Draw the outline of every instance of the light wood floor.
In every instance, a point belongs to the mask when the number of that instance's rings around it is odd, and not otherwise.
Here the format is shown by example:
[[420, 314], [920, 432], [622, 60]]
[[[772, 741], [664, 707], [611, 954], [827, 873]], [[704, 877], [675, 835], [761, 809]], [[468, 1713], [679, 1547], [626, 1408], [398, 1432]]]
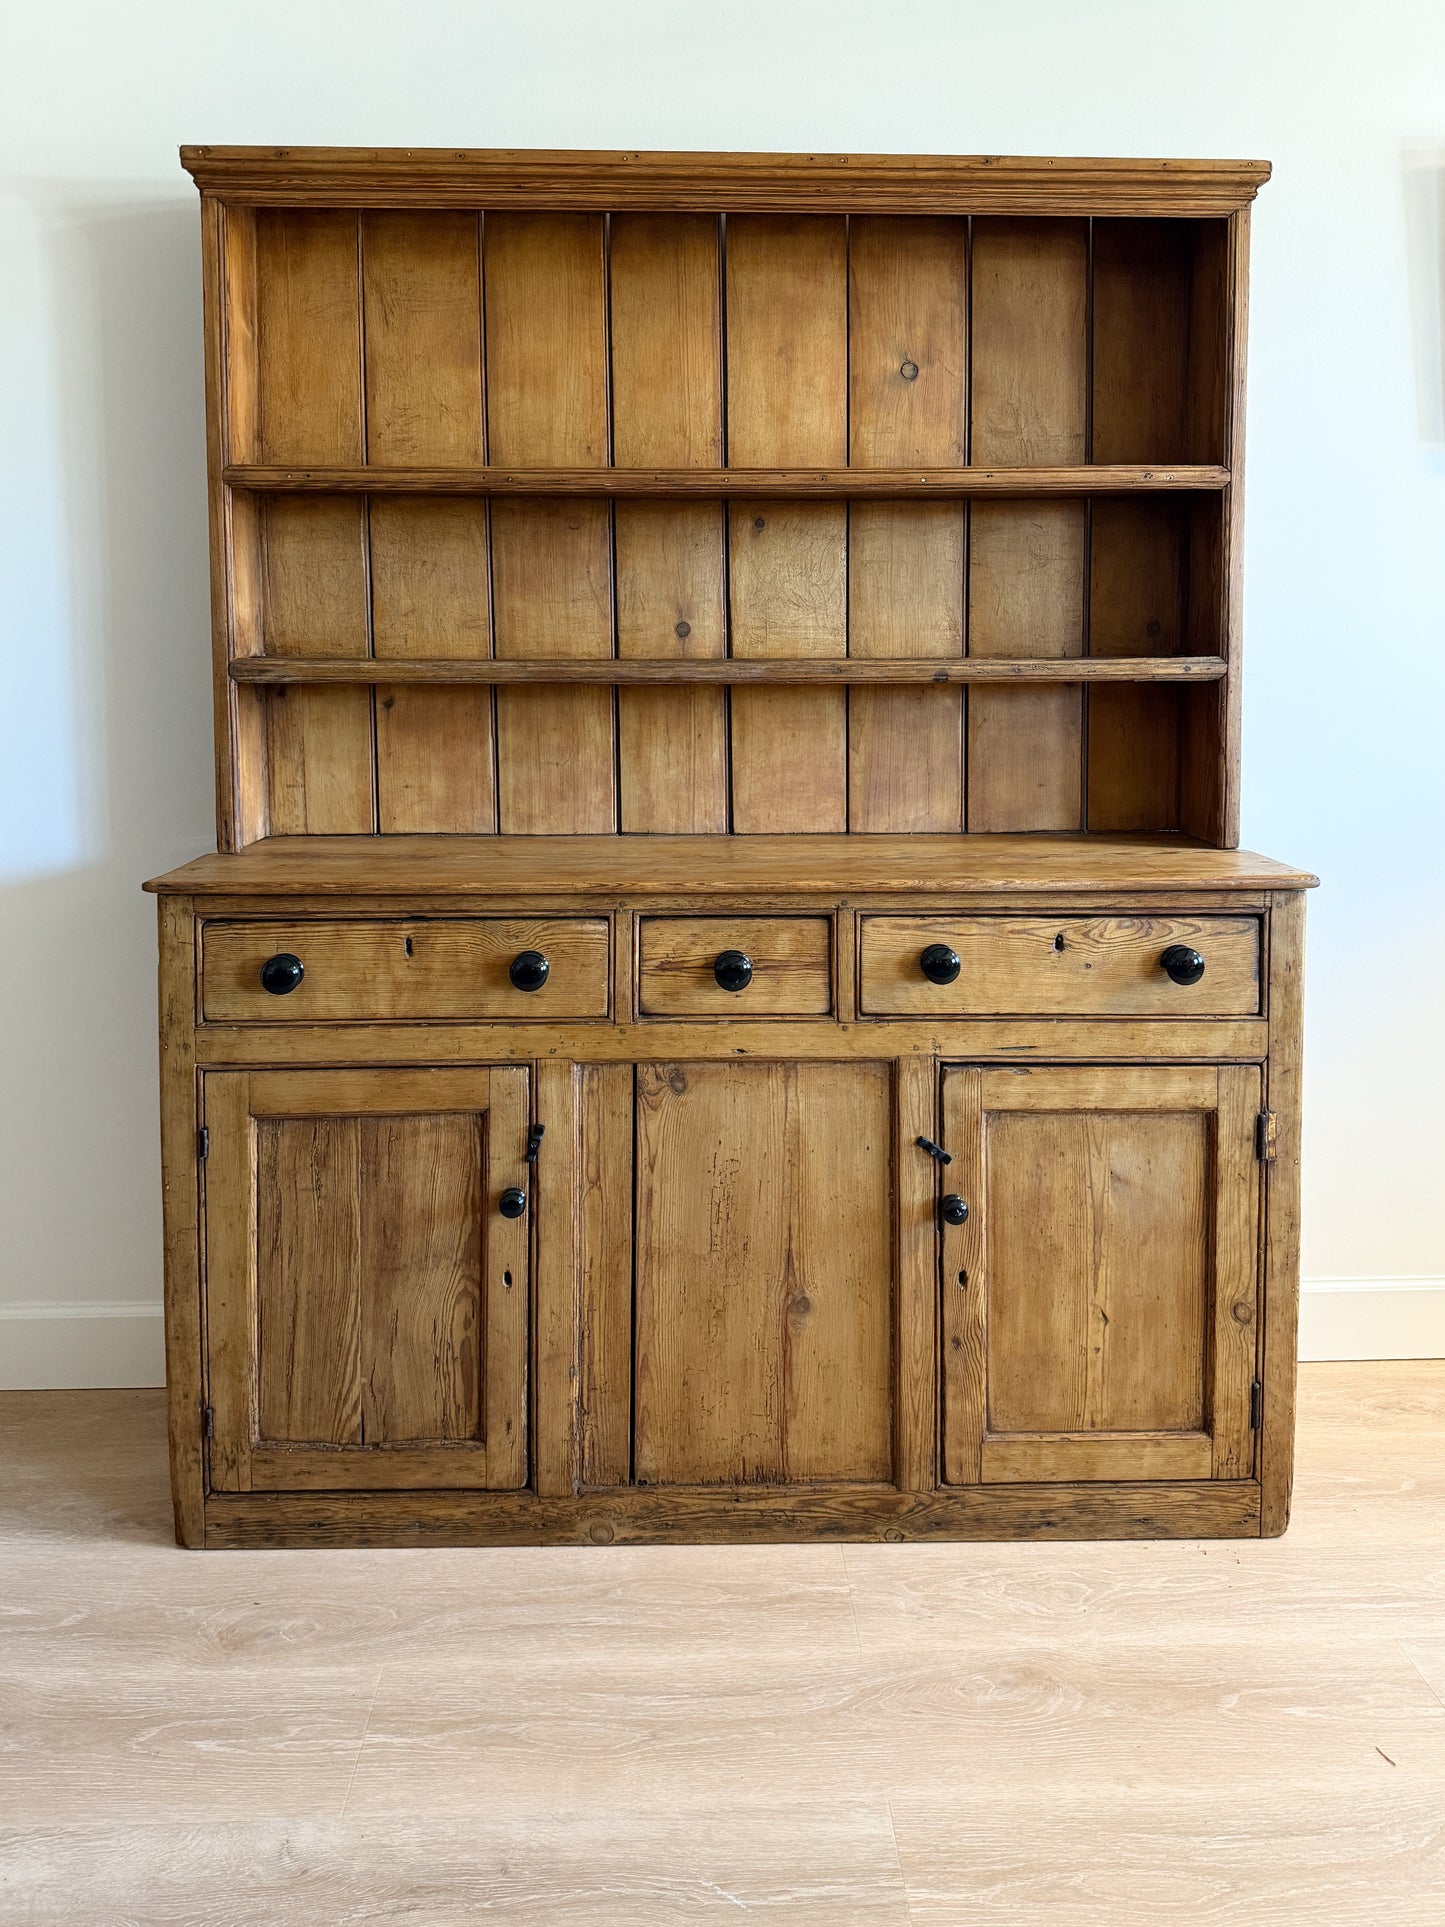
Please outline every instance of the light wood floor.
[[677, 1923], [758, 1914], [772, 1923], [993, 1923], [1112, 1927], [1114, 1922], [1436, 1927], [1445, 1920], [1445, 1364], [1305, 1367], [1295, 1523], [1283, 1542], [982, 1547], [722, 1548], [187, 1554], [170, 1545], [159, 1393], [0, 1395], [0, 1919], [37, 1923], [518, 1923]]

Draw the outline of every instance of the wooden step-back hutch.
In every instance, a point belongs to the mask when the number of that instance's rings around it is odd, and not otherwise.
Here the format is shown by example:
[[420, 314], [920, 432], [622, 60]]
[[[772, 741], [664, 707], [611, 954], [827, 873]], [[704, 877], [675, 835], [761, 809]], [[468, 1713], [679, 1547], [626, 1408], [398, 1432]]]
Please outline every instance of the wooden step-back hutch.
[[1278, 1534], [1287, 1520], [1293, 1437], [1303, 872], [1237, 850], [1246, 257], [1254, 162], [186, 148], [202, 196], [219, 850], [159, 880], [170, 1435], [178, 1537], [193, 1545]]

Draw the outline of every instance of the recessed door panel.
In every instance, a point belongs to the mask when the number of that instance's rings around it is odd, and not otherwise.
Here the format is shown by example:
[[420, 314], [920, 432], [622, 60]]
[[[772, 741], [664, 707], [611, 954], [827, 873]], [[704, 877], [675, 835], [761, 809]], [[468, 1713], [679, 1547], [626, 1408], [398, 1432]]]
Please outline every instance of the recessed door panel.
[[945, 1143], [956, 1154], [948, 1183], [969, 1205], [965, 1222], [943, 1229], [944, 1476], [949, 1483], [1242, 1477], [1252, 1468], [1250, 1397], [1256, 1350], [1258, 1168], [1252, 1150], [1260, 1080], [1252, 1066], [949, 1070], [943, 1081]]
[[222, 1490], [520, 1485], [525, 1477], [525, 1360], [527, 1312], [527, 1207], [504, 1216], [503, 1191], [526, 1184], [527, 1073], [511, 1070], [223, 1072], [205, 1078], [209, 1156], [205, 1167], [213, 1485]]

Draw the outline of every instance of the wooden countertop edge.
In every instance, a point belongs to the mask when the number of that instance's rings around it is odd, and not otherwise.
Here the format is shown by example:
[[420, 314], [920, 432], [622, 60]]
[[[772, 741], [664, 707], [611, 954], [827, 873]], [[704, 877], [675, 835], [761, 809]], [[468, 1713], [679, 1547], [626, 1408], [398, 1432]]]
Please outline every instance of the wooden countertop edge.
[[1227, 850], [1172, 837], [968, 838], [912, 835], [896, 837], [316, 837], [264, 839], [239, 854], [208, 853], [144, 883], [154, 894], [304, 896], [661, 895], [703, 898], [734, 895], [1142, 892], [1179, 889], [1215, 892], [1310, 889], [1319, 883], [1313, 874], [1247, 851]]

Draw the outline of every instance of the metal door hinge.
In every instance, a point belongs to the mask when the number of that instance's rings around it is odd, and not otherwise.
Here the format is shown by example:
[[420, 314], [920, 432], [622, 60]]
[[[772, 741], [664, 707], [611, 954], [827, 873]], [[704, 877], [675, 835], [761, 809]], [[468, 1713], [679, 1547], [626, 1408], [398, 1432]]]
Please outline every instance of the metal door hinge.
[[204, 1162], [209, 1157], [210, 1141], [209, 1127], [201, 1126], [197, 1132], [197, 1154], [199, 1161]]
[[1251, 1429], [1257, 1433], [1261, 1428], [1262, 1422], [1262, 1386], [1259, 1380], [1254, 1380], [1251, 1385], [1250, 1402], [1250, 1419]]
[[1259, 1161], [1269, 1163], [1275, 1160], [1277, 1153], [1277, 1115], [1271, 1110], [1261, 1110], [1256, 1119], [1256, 1154]]
[[202, 1409], [202, 1423], [203, 1435], [208, 1441], [214, 1438], [214, 1414], [213, 1407], [209, 1404], [203, 1404]]

